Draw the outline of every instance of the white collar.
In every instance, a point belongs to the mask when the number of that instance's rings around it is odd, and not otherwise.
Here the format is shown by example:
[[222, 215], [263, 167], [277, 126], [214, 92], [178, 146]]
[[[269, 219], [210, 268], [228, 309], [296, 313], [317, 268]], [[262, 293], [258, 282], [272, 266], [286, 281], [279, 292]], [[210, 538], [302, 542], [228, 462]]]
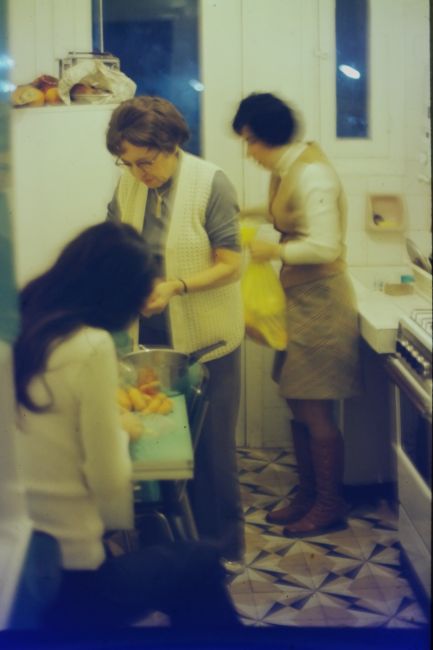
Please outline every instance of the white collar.
[[305, 149], [308, 143], [297, 141], [289, 145], [277, 162], [273, 170], [274, 173], [280, 176], [286, 174], [288, 169], [302, 153]]

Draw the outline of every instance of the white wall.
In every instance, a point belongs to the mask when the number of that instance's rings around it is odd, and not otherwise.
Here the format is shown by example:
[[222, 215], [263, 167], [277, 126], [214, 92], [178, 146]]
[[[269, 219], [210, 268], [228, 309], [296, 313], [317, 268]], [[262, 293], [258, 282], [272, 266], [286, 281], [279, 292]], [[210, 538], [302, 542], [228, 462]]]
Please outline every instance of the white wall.
[[29, 83], [38, 76], [44, 74], [59, 76], [59, 66], [58, 59], [66, 57], [69, 51], [91, 51], [92, 45], [91, 0], [9, 0], [8, 5], [9, 18], [8, 22], [9, 48], [15, 63], [11, 76], [11, 81], [16, 84], [22, 84]]

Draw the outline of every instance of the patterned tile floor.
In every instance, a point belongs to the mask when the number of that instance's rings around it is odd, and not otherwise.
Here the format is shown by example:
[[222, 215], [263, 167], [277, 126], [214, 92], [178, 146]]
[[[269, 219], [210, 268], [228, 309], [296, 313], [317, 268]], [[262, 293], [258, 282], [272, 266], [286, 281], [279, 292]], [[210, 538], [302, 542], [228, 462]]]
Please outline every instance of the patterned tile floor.
[[351, 510], [347, 529], [327, 535], [301, 540], [291, 540], [281, 535], [281, 527], [265, 523], [266, 512], [283, 503], [289, 489], [296, 484], [296, 467], [293, 455], [281, 450], [257, 449], [239, 449], [239, 466], [246, 520], [247, 568], [243, 574], [230, 579], [230, 589], [236, 606], [245, 624], [258, 626], [287, 625], [294, 626], [419, 628], [428, 625], [428, 620], [400, 566], [399, 547], [396, 515], [385, 500], [371, 505], [357, 506]]

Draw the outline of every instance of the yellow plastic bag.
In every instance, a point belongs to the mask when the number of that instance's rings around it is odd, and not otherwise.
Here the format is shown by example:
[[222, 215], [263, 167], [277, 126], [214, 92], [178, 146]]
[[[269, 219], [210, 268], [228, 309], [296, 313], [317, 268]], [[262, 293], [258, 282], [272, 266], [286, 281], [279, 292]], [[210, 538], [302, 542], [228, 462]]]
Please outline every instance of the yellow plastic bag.
[[[285, 314], [285, 295], [274, 268], [270, 262], [257, 262], [249, 261], [242, 278], [241, 285], [243, 300], [246, 331], [247, 335], [255, 341], [277, 350], [282, 350], [286, 349], [288, 339]], [[247, 244], [254, 238], [257, 228], [245, 225], [241, 227], [242, 243]]]

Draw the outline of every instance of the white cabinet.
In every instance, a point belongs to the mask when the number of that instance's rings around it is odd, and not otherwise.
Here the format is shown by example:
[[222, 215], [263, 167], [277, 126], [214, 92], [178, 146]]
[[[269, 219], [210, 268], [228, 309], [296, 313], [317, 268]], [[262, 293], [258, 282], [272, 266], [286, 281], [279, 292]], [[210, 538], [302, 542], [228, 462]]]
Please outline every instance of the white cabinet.
[[246, 447], [279, 447], [288, 448], [291, 444], [290, 412], [285, 401], [278, 395], [277, 386], [271, 379], [271, 372], [274, 354], [272, 350], [247, 339], [244, 344], [244, 371], [243, 384], [245, 395], [245, 403], [246, 407], [244, 416], [245, 436]]
[[[104, 134], [113, 107], [60, 107], [13, 109], [10, 114], [12, 167], [11, 182], [11, 204], [15, 266], [17, 281], [20, 286], [50, 265], [63, 246], [82, 229], [105, 218], [106, 206], [114, 190], [117, 172], [111, 157], [105, 149]], [[31, 523], [27, 515], [23, 489], [18, 477], [14, 441], [14, 411], [12, 354], [10, 346], [0, 340], [0, 629], [6, 627], [31, 532]]]
[[362, 339], [361, 344], [361, 363], [363, 382], [363, 390], [359, 396], [337, 403], [337, 420], [345, 442], [345, 466], [344, 483], [350, 486], [382, 484], [396, 482], [396, 471], [394, 457], [392, 452], [391, 437], [392, 425], [390, 415], [390, 382], [383, 365], [383, 355], [378, 354]]

